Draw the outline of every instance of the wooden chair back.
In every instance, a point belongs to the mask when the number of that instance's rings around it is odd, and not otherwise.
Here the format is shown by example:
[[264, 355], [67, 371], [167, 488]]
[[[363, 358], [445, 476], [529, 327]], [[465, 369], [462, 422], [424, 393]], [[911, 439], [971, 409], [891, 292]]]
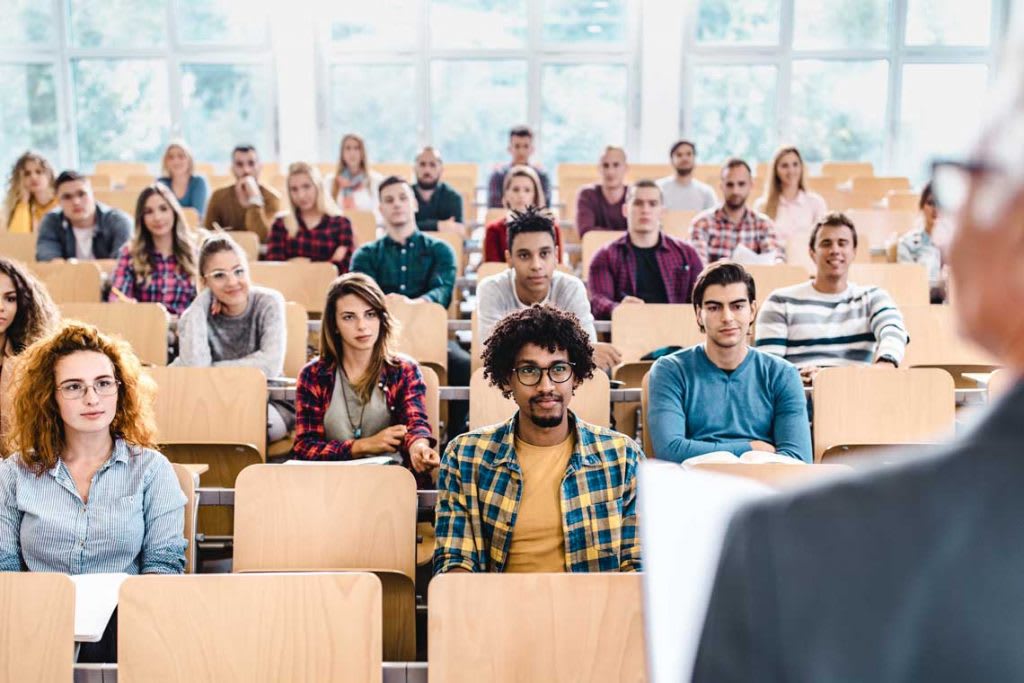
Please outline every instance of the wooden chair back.
[[886, 193], [886, 205], [891, 210], [900, 210], [918, 212], [920, 209], [919, 205], [920, 201], [920, 193], [912, 190], [891, 190]]
[[430, 236], [441, 240], [447, 243], [453, 249], [457, 271], [457, 276], [463, 276], [465, 269], [464, 236], [457, 233], [437, 231], [429, 234]]
[[685, 240], [690, 240], [692, 222], [694, 218], [699, 212], [695, 211], [679, 210], [665, 210], [662, 216], [662, 227], [665, 233], [670, 236]]
[[260, 243], [259, 236], [253, 232], [241, 229], [234, 229], [227, 232], [231, 239], [235, 241], [245, 254], [250, 264], [253, 264], [259, 261], [260, 253]]
[[65, 303], [60, 306], [62, 317], [66, 319], [74, 319], [95, 326], [102, 332], [119, 337], [128, 342], [141, 362], [150, 365], [166, 365], [168, 356], [168, 313], [160, 303], [131, 303], [113, 302], [111, 303]]
[[409, 181], [413, 181], [415, 177], [412, 164], [408, 162], [378, 162], [372, 164], [371, 170], [379, 174], [383, 178], [393, 175]]
[[455, 574], [436, 576], [429, 587], [428, 642], [431, 679], [454, 683], [539, 681], [557, 680], [563, 683], [596, 683], [645, 680], [645, 659], [642, 581], [640, 574]]
[[37, 235], [33, 233], [13, 233], [0, 231], [0, 256], [27, 264], [35, 262]]
[[1010, 369], [1001, 369], [992, 373], [989, 379], [988, 386], [988, 400], [990, 403], [998, 399], [1013, 388], [1017, 376]]
[[804, 184], [807, 191], [822, 194], [822, 192], [832, 192], [836, 190], [838, 186], [842, 181], [834, 176], [805, 176], [804, 180]]
[[151, 174], [147, 173], [141, 174], [130, 174], [124, 178], [124, 189], [138, 194], [145, 188], [157, 182], [157, 178]]
[[95, 173], [88, 176], [90, 184], [94, 190], [107, 190], [112, 189], [113, 183], [111, 177], [106, 174], [95, 174]]
[[851, 265], [849, 277], [850, 281], [860, 285], [875, 285], [886, 290], [898, 306], [927, 306], [930, 301], [930, 291], [927, 271], [924, 265], [903, 263], [896, 264], [886, 263], [855, 263]]
[[182, 211], [187, 225], [194, 230], [201, 228], [202, 224], [198, 210], [192, 207], [182, 207]]
[[999, 366], [998, 361], [985, 350], [958, 334], [954, 311], [949, 305], [930, 305], [901, 306], [901, 311], [911, 341], [907, 346], [903, 362], [906, 367], [924, 366], [956, 368], [958, 372], [986, 372]]
[[115, 190], [94, 190], [94, 196], [96, 200], [102, 203], [125, 212], [130, 217], [134, 218], [136, 205], [139, 194], [137, 190], [117, 189]]
[[478, 267], [476, 271], [477, 281], [478, 283], [487, 277], [503, 272], [509, 268], [507, 262], [501, 261], [496, 261], [494, 262], [482, 262]]
[[375, 214], [371, 211], [353, 209], [346, 211], [345, 216], [351, 222], [353, 233], [353, 237], [355, 248], [372, 242], [377, 239], [377, 220]]
[[[627, 175], [627, 183], [631, 184], [639, 180], [646, 179], [655, 181], [661, 178], [675, 174], [674, 168], [669, 163], [630, 163]], [[595, 182], [597, 179], [597, 173], [595, 169], [592, 173], [595, 175]]]
[[216, 168], [214, 164], [209, 162], [200, 162], [196, 161], [194, 163], [193, 174], [200, 176], [204, 176], [208, 179], [212, 176], [216, 175]]
[[361, 682], [381, 679], [381, 614], [382, 594], [380, 580], [368, 573], [318, 573], [310, 574], [216, 575], [131, 577], [122, 584], [119, 597], [118, 678], [124, 682], [168, 680], [204, 682], [227, 681]]
[[37, 681], [43, 683], [65, 683], [73, 678], [73, 653], [75, 614], [75, 586], [67, 575], [53, 573], [8, 572], [0, 574], [0, 612], [3, 616], [4, 625], [0, 642], [0, 681]]
[[431, 367], [421, 364], [420, 369], [426, 390], [424, 399], [427, 416], [434, 437], [440, 444], [440, 381], [437, 373]]
[[307, 361], [307, 347], [309, 335], [308, 328], [308, 315], [302, 305], [288, 300], [285, 305], [286, 337], [286, 347], [284, 367], [284, 377], [297, 378], [299, 373]]
[[918, 212], [913, 211], [890, 209], [851, 209], [846, 213], [856, 227], [859, 242], [858, 251], [870, 250], [871, 247], [880, 247], [885, 246], [887, 242], [894, 241], [901, 235], [913, 228], [918, 219]]
[[875, 201], [882, 201], [890, 190], [911, 190], [909, 178], [905, 177], [854, 176], [851, 180], [851, 191], [855, 194], [862, 194], [873, 197]]
[[186, 497], [186, 504], [184, 510], [184, 523], [183, 532], [187, 543], [186, 552], [185, 574], [195, 573], [195, 535], [197, 524], [197, 506], [198, 496], [195, 477], [192, 472], [180, 463], [172, 463], [178, 483]]
[[641, 396], [641, 408], [642, 438], [641, 445], [645, 454], [649, 458], [656, 458], [650, 433], [648, 413], [649, 407], [649, 373], [645, 373], [642, 379], [641, 384], [642, 389]]
[[73, 303], [97, 303], [101, 302], [102, 276], [101, 270], [95, 262], [85, 261], [70, 263], [60, 260], [46, 262], [38, 262], [28, 263], [29, 267], [46, 287], [53, 301], [58, 304]]
[[822, 162], [820, 171], [822, 176], [832, 176], [840, 180], [838, 182], [846, 182], [855, 177], [869, 177], [874, 175], [874, 171], [872, 163], [868, 162]]
[[703, 342], [703, 335], [698, 328], [694, 309], [691, 304], [621, 304], [613, 309], [611, 320], [611, 342], [621, 353], [623, 363], [639, 361], [645, 355], [660, 348], [668, 346], [688, 347]]
[[113, 184], [123, 184], [129, 176], [142, 175], [147, 175], [152, 178], [146, 163], [140, 162], [107, 160], [107, 161], [97, 161], [92, 172], [97, 175], [105, 175], [109, 176]]
[[439, 304], [431, 302], [408, 303], [396, 297], [389, 297], [387, 302], [389, 313], [401, 324], [395, 349], [412, 357], [420, 363], [434, 367], [441, 379], [447, 380], [448, 310]]
[[277, 262], [250, 262], [250, 277], [254, 284], [277, 290], [283, 295], [286, 301], [293, 301], [303, 306], [309, 314], [318, 315], [322, 314], [329, 286], [338, 275], [337, 269], [332, 263], [324, 262], [307, 263]]
[[[483, 368], [479, 368], [473, 372], [470, 382], [470, 402], [469, 429], [475, 429], [507, 420], [515, 413], [518, 405], [510, 398], [506, 399], [499, 388], [490, 385], [483, 375]], [[577, 389], [569, 408], [586, 422], [610, 428], [610, 385], [608, 377], [605, 373], [598, 370]]]
[[955, 396], [953, 378], [943, 370], [932, 368], [902, 369], [851, 366], [823, 369], [815, 376], [813, 394], [813, 428], [815, 461], [819, 463], [825, 451], [835, 446], [937, 443], [952, 432], [955, 418]]
[[603, 230], [590, 230], [582, 236], [582, 279], [586, 282], [589, 277], [589, 273], [590, 265], [597, 251], [607, 244], [623, 236], [623, 231]]
[[756, 293], [756, 299], [759, 304], [764, 302], [772, 292], [778, 289], [807, 282], [809, 278], [806, 269], [798, 265], [784, 264], [765, 265], [761, 264], [748, 264], [743, 266], [754, 278]]
[[689, 469], [696, 471], [742, 477], [760, 482], [774, 489], [787, 489], [830, 481], [851, 474], [854, 470], [850, 466], [842, 464], [824, 464], [820, 463], [811, 465], [801, 464], [769, 463], [756, 464], [736, 462], [737, 463], [701, 463], [685, 466]]

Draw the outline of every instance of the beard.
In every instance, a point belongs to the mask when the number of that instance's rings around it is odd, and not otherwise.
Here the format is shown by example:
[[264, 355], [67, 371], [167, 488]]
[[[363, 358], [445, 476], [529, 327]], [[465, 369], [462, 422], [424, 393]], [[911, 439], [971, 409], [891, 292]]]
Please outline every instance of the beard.
[[432, 181], [428, 181], [417, 179], [417, 184], [420, 189], [427, 190], [434, 190], [440, 182], [438, 178]]
[[726, 206], [731, 210], [738, 210], [744, 207], [746, 203], [747, 198], [743, 198], [738, 200], [734, 200], [733, 198], [727, 198], [725, 202]]
[[683, 168], [675, 167], [675, 171], [678, 177], [685, 177], [691, 175], [693, 171], [693, 166], [689, 166], [691, 167]]
[[530, 421], [536, 426], [540, 428], [551, 428], [559, 426], [564, 421], [564, 404], [560, 407], [561, 409], [554, 415], [538, 416], [533, 411], [533, 399], [530, 403], [531, 409], [528, 414]]

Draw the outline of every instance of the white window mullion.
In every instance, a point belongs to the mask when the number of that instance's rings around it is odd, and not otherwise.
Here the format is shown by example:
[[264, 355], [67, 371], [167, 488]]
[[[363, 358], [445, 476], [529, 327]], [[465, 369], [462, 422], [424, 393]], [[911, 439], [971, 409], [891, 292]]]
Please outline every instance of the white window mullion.
[[895, 167], [899, 151], [900, 135], [900, 124], [903, 70], [903, 53], [905, 40], [908, 0], [893, 0], [890, 10], [889, 64], [889, 79], [886, 109], [887, 132], [884, 149], [885, 168], [880, 170], [887, 174]]
[[[776, 134], [776, 146], [783, 144], [790, 143], [799, 145], [799, 141], [792, 140], [792, 127], [790, 123], [790, 108], [792, 89], [792, 70], [794, 26], [794, 6], [795, 0], [783, 0], [781, 4], [778, 69], [777, 75], [776, 112], [775, 130]], [[756, 161], [770, 161], [770, 159], [761, 159]]]
[[74, 102], [72, 70], [69, 54], [70, 28], [69, 24], [70, 10], [66, 0], [52, 0], [57, 22], [57, 59], [54, 76], [56, 80], [59, 129], [61, 133], [59, 137], [60, 156], [64, 167], [78, 168], [79, 162], [77, 139], [77, 127]]

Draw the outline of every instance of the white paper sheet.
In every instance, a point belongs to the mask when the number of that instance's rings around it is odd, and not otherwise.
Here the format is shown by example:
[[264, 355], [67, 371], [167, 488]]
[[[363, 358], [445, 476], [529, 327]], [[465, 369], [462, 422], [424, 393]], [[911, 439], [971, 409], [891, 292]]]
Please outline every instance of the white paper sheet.
[[79, 642], [99, 642], [113, 612], [117, 605], [120, 585], [129, 575], [122, 573], [77, 574], [69, 577], [75, 583], [75, 640]]

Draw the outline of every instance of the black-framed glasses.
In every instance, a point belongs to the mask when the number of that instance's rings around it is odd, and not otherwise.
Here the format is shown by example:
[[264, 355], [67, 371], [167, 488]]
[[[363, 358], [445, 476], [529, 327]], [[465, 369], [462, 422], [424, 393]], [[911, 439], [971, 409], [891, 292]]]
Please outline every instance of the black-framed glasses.
[[121, 383], [115, 379], [111, 378], [102, 378], [92, 384], [76, 381], [71, 381], [61, 384], [57, 388], [63, 398], [67, 400], [75, 400], [83, 398], [90, 386], [98, 396], [110, 396], [115, 395], [118, 391], [118, 387]]
[[998, 182], [1005, 179], [1005, 173], [997, 167], [981, 161], [968, 160], [940, 159], [932, 162], [931, 173], [932, 192], [939, 208], [947, 212], [954, 213], [959, 211], [966, 200], [972, 178], [986, 178], [985, 182]]
[[573, 376], [574, 368], [574, 364], [567, 361], [563, 361], [554, 363], [546, 368], [543, 368], [531, 365], [525, 365], [513, 369], [520, 383], [525, 386], [533, 386], [538, 384], [541, 380], [544, 373], [546, 372], [550, 380], [554, 383], [558, 384], [566, 382]]

